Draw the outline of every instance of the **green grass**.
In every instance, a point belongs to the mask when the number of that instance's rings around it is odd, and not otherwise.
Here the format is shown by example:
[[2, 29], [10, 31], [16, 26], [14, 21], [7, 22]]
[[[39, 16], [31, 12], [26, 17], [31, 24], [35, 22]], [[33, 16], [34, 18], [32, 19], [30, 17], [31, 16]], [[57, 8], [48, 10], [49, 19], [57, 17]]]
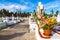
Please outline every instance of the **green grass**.
[[7, 26], [3, 27], [0, 27], [0, 30], [7, 28]]

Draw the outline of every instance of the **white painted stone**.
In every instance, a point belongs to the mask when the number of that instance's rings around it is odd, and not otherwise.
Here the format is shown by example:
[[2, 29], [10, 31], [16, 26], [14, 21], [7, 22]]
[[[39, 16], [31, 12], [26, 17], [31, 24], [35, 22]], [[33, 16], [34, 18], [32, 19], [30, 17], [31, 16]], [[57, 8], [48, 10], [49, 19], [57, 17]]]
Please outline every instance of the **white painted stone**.
[[58, 23], [59, 21], [60, 23], [60, 14], [58, 14], [56, 19]]

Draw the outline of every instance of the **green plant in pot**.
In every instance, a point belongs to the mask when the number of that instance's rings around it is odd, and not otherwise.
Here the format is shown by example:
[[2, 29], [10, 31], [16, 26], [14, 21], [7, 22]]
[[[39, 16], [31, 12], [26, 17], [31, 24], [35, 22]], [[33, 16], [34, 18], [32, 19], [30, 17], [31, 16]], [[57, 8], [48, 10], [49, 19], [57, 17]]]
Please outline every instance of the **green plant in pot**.
[[57, 23], [55, 18], [42, 18], [40, 21], [41, 28], [44, 30], [44, 35], [46, 36], [50, 36], [51, 32], [54, 27], [56, 27], [56, 25]]

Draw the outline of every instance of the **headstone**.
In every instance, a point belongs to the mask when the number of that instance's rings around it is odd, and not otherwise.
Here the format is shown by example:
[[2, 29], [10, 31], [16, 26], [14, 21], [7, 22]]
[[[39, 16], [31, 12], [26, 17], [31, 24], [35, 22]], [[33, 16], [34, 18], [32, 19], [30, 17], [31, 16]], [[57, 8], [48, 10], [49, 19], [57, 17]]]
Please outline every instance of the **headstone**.
[[14, 19], [14, 15], [12, 13], [12, 22]]
[[57, 19], [57, 22], [60, 22], [60, 14], [58, 14], [57, 17], [56, 21]]

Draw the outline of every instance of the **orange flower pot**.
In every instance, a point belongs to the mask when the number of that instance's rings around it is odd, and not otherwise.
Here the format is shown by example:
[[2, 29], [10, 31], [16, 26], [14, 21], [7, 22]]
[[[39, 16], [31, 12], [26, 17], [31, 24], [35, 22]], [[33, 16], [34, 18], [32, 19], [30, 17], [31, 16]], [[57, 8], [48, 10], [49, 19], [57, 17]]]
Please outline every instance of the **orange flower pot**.
[[44, 30], [44, 35], [47, 36], [51, 36], [51, 30]]

